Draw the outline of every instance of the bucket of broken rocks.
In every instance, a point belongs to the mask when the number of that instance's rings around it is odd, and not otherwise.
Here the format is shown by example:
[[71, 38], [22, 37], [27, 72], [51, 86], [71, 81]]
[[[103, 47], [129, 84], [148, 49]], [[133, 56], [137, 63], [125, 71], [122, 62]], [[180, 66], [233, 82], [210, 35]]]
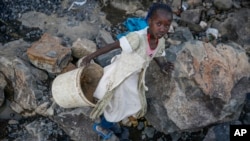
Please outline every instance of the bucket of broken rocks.
[[103, 74], [103, 68], [97, 64], [96, 63], [92, 63], [86, 67], [80, 67], [76, 69], [59, 75], [53, 80], [52, 87], [52, 94], [55, 101], [58, 105], [64, 108], [73, 108], [85, 106], [91, 106], [91, 107], [95, 106], [95, 100], [93, 96], [93, 94]]

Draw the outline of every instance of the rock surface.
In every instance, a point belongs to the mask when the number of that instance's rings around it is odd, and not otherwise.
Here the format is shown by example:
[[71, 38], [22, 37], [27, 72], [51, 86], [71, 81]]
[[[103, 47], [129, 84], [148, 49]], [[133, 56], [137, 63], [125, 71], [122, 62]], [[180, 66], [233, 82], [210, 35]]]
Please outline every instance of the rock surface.
[[[215, 20], [212, 24], [213, 27], [218, 29], [223, 39], [228, 40], [236, 41], [239, 44], [246, 50], [249, 55], [250, 51], [249, 49], [250, 45], [250, 23], [249, 18], [250, 17], [246, 16], [250, 14], [250, 9], [244, 8], [241, 9], [233, 13], [230, 13], [228, 17], [223, 21], [221, 21]], [[239, 24], [240, 23], [242, 24]]]
[[[175, 64], [175, 70], [170, 78], [161, 74], [154, 65], [148, 70], [147, 77], [149, 88], [148, 96], [150, 100], [149, 105], [150, 109], [145, 117], [159, 130], [166, 133], [178, 131], [193, 130], [199, 130], [204, 127], [212, 124], [234, 120], [238, 119], [244, 103], [246, 93], [250, 92], [250, 87], [247, 85], [249, 80], [247, 79], [250, 74], [250, 65], [244, 50], [238, 44], [218, 44], [216, 47], [211, 44], [193, 40], [186, 42], [177, 46], [173, 46], [166, 50], [167, 51], [166, 58]], [[149, 85], [153, 82], [154, 85]]]
[[78, 59], [90, 54], [96, 51], [97, 48], [95, 43], [93, 41], [86, 39], [81, 39], [79, 38], [73, 43], [72, 48], [72, 56], [78, 58]]
[[215, 6], [216, 7], [220, 10], [228, 10], [232, 7], [233, 3], [233, 1], [231, 0], [214, 0], [214, 2], [213, 2]]
[[31, 47], [27, 49], [27, 54], [29, 58], [31, 63], [37, 67], [51, 73], [59, 73], [64, 69], [62, 68], [66, 67], [72, 58], [71, 57], [71, 49], [65, 47], [60, 44], [60, 39], [56, 37], [54, 37], [46, 33], [41, 37], [41, 39], [33, 43]]
[[[22, 20], [23, 25], [30, 27], [38, 27], [43, 30], [43, 31], [52, 35], [55, 36], [59, 35], [70, 39], [68, 39], [70, 43], [78, 38], [85, 38], [90, 39], [95, 37], [98, 33], [98, 29], [99, 29], [98, 25], [87, 22], [86, 21], [80, 22], [73, 19], [69, 20], [66, 18], [59, 18], [55, 15], [51, 15], [49, 16], [45, 14], [38, 12], [26, 12], [28, 13], [24, 13], [20, 19], [21, 22]], [[97, 22], [99, 21], [94, 21]]]
[[48, 89], [44, 82], [48, 81], [48, 77], [45, 72], [38, 69], [29, 64], [27, 55], [25, 55], [26, 51], [30, 44], [22, 40], [19, 40], [6, 44], [4, 46], [0, 46], [1, 50], [0, 55], [1, 53], [0, 62], [0, 70], [6, 77], [6, 82], [10, 82], [7, 86], [11, 90], [7, 93], [12, 97], [12, 101], [10, 105], [12, 109], [18, 113], [22, 113], [24, 117], [25, 116], [32, 116], [36, 115], [35, 110], [40, 104], [48, 98]]

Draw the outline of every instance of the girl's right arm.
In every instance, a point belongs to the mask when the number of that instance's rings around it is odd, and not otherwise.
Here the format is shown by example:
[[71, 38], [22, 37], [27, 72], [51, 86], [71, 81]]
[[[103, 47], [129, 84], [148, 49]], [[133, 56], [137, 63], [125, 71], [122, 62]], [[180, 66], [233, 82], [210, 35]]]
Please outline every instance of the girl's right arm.
[[89, 65], [90, 61], [94, 58], [98, 56], [106, 53], [110, 51], [115, 49], [120, 48], [120, 44], [119, 41], [115, 41], [114, 43], [109, 44], [104, 47], [97, 50], [91, 54], [90, 54], [83, 59], [80, 65], [82, 66], [87, 65], [85, 66]]

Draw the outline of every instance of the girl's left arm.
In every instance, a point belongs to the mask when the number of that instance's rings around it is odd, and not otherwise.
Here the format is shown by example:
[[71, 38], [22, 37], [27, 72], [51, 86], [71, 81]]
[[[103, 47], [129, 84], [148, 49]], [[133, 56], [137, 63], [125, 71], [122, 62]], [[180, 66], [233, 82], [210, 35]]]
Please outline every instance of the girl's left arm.
[[119, 41], [115, 41], [115, 42], [108, 44], [104, 47], [99, 49], [92, 53], [86, 56], [82, 61], [80, 65], [82, 66], [84, 65], [88, 66], [91, 60], [98, 56], [106, 53], [110, 51], [115, 49], [120, 48], [120, 44]]

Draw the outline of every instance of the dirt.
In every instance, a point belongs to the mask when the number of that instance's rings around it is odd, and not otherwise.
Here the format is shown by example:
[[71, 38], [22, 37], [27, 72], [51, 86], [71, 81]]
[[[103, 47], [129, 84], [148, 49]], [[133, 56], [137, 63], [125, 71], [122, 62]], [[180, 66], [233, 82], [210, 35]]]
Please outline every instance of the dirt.
[[93, 98], [93, 94], [103, 74], [103, 68], [100, 66], [94, 63], [92, 64], [91, 64], [87, 67], [83, 69], [80, 79], [81, 82], [80, 82], [82, 90], [84, 94], [89, 101], [93, 103], [96, 103], [96, 101], [94, 97]]

